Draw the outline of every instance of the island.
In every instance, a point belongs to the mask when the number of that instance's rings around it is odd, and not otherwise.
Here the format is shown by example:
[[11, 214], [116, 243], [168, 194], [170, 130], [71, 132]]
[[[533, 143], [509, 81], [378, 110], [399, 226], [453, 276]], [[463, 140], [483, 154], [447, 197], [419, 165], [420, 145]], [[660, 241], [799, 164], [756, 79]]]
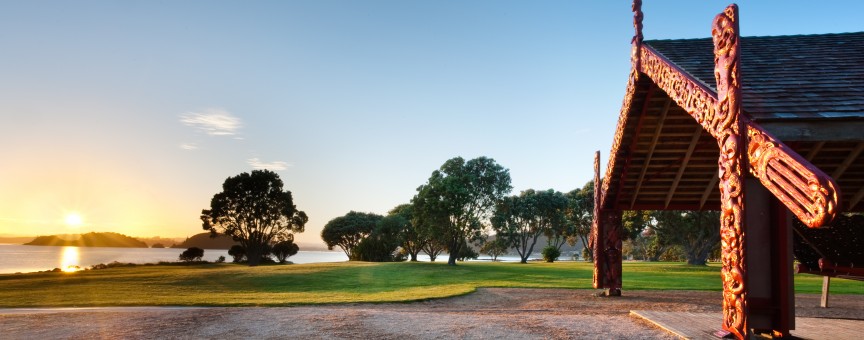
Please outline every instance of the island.
[[92, 232], [84, 234], [65, 236], [52, 235], [48, 236], [39, 236], [24, 245], [45, 246], [65, 246], [88, 247], [116, 247], [139, 248], [147, 248], [148, 246], [143, 242], [135, 238], [127, 236], [122, 234], [110, 232]]

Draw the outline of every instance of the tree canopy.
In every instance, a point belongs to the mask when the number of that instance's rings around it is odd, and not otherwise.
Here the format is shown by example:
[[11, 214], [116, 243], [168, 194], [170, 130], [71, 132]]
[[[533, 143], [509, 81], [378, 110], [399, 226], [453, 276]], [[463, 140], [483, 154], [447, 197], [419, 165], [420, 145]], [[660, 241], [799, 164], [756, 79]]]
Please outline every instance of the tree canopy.
[[271, 243], [293, 239], [293, 233], [303, 232], [308, 219], [304, 212], [298, 210], [294, 204], [291, 192], [283, 189], [283, 182], [276, 173], [268, 170], [254, 170], [250, 173], [243, 173], [226, 179], [223, 185], [223, 191], [214, 195], [209, 208], [202, 211], [203, 228], [210, 231], [212, 235], [224, 234], [230, 236], [244, 247], [249, 266], [257, 265]]
[[[551, 189], [544, 191], [537, 191], [530, 189], [522, 192], [517, 196], [506, 197], [500, 200], [497, 205], [491, 221], [498, 237], [506, 240], [508, 245], [514, 247], [520, 255], [522, 263], [526, 263], [533, 250], [539, 236], [545, 233], [549, 238], [551, 244], [554, 237], [562, 238], [568, 222], [565, 217], [565, 211], [568, 205], [568, 199], [561, 193]], [[554, 248], [558, 249], [559, 244], [554, 244]]]
[[509, 171], [490, 158], [481, 157], [466, 161], [461, 157], [456, 157], [445, 162], [439, 169], [434, 171], [426, 183], [417, 189], [417, 193], [412, 200], [416, 219], [425, 227], [430, 229], [430, 233], [446, 245], [450, 255], [448, 261], [448, 265], [455, 265], [462, 246], [466, 243], [466, 239], [474, 239], [479, 237], [484, 223], [488, 219], [495, 204], [512, 189]]
[[413, 206], [410, 204], [401, 204], [391, 210], [381, 223], [384, 225], [390, 226], [399, 230], [400, 245], [404, 252], [410, 256], [410, 261], [417, 261], [417, 257], [420, 252], [428, 241], [428, 235], [426, 235], [412, 222], [413, 218]]
[[720, 238], [719, 212], [715, 211], [653, 211], [652, 216], [657, 223], [653, 227], [659, 242], [678, 246], [684, 251], [688, 264], [699, 265], [705, 265], [708, 257], [712, 250], [719, 246]]
[[334, 218], [325, 225], [321, 233], [322, 240], [325, 242], [330, 250], [338, 246], [343, 250], [350, 260], [357, 260], [354, 250], [361, 241], [373, 232], [379, 222], [383, 217], [377, 214], [351, 211], [345, 215]]

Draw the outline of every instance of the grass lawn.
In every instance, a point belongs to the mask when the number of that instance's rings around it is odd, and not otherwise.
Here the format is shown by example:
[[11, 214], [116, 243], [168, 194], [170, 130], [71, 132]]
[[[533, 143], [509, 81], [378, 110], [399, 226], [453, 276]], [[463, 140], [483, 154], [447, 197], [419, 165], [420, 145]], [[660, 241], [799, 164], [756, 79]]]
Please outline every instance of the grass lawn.
[[[474, 262], [464, 263], [451, 268], [444, 263], [383, 263], [345, 262], [295, 265], [273, 265], [254, 267], [233, 264], [155, 265], [115, 268], [68, 273], [0, 274], [0, 307], [134, 306], [149, 305], [198, 306], [266, 306], [358, 302], [401, 302], [446, 297], [469, 293], [480, 287], [517, 287], [591, 289], [592, 264], [582, 262], [534, 263], [529, 264]], [[719, 266], [715, 264], [703, 267], [674, 263], [633, 263], [624, 263], [624, 291], [631, 290], [721, 290]], [[821, 293], [822, 278], [814, 275], [795, 275], [796, 292]], [[864, 294], [864, 282], [836, 279], [831, 284], [831, 294]]]

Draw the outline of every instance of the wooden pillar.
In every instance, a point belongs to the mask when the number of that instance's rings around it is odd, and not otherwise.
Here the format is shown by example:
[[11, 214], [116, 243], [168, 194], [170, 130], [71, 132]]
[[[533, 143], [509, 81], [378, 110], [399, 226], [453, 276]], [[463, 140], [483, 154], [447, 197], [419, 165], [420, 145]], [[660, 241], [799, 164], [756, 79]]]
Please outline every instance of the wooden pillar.
[[748, 338], [750, 334], [748, 323], [748, 282], [746, 227], [744, 218], [745, 210], [745, 186], [744, 175], [747, 161], [746, 128], [741, 118], [740, 44], [737, 6], [733, 4], [727, 7], [724, 12], [716, 16], [712, 25], [717, 100], [714, 113], [706, 127], [717, 140], [719, 149], [718, 172], [721, 203], [720, 219], [721, 253], [721, 275], [723, 286], [723, 329], [740, 339]]
[[746, 250], [745, 264], [747, 293], [744, 304], [748, 307], [744, 316], [748, 328], [746, 332], [753, 330], [778, 336], [789, 336], [789, 329], [794, 329], [794, 289], [792, 275], [791, 218], [790, 213], [756, 178], [746, 178], [745, 183], [745, 207], [744, 224], [746, 228], [744, 235]]
[[830, 276], [823, 276], [822, 294], [821, 296], [820, 307], [824, 308], [828, 308], [829, 293], [830, 283]]
[[604, 289], [603, 296], [621, 296], [622, 280], [621, 276], [622, 268], [622, 240], [623, 230], [621, 210], [613, 209], [603, 209], [602, 204], [602, 196], [599, 172], [599, 150], [595, 154], [594, 167], [595, 172], [594, 183], [594, 204], [592, 230], [589, 240], [589, 245], [592, 249], [594, 264], [593, 287], [599, 289]]

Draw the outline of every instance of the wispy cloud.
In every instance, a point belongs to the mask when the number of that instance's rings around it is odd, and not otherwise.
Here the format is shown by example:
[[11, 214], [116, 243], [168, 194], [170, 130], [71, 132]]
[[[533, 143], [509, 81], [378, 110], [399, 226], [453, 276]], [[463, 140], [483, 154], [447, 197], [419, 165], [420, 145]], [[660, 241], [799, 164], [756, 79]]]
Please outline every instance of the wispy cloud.
[[210, 108], [197, 112], [188, 112], [180, 115], [180, 121], [184, 124], [200, 130], [209, 135], [218, 136], [228, 136], [235, 135], [242, 125], [241, 120], [233, 115], [229, 112], [223, 109], [214, 108]]
[[266, 169], [269, 170], [284, 170], [293, 165], [286, 162], [281, 161], [265, 162], [260, 161], [258, 158], [252, 158], [247, 160], [247, 163], [255, 169], [260, 170]]
[[191, 150], [196, 150], [199, 148], [196, 144], [192, 143], [182, 143], [184, 144], [180, 144], [179, 147], [184, 150], [193, 151]]

